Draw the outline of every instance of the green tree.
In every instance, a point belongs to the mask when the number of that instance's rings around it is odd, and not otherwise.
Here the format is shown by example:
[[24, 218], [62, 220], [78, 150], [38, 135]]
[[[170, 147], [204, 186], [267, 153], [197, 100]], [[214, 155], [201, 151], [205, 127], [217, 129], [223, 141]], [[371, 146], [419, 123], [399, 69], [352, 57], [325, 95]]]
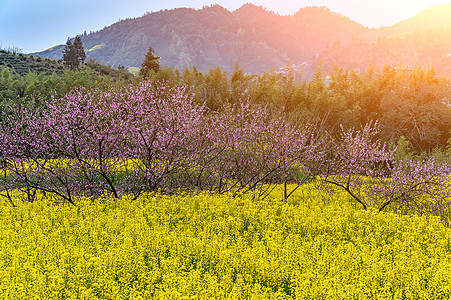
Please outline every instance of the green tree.
[[77, 35], [74, 40], [73, 45], [75, 48], [77, 55], [78, 60], [83, 64], [86, 58], [86, 54], [84, 50], [83, 43], [82, 45], [81, 37]]
[[13, 98], [14, 96], [14, 92], [13, 87], [14, 81], [13, 76], [9, 68], [4, 68], [4, 66], [0, 67], [0, 106]]
[[152, 77], [148, 74], [152, 74], [150, 72], [152, 71], [157, 74], [160, 69], [160, 66], [159, 61], [160, 57], [154, 55], [154, 49], [151, 47], [149, 47], [147, 54], [146, 54], [144, 62], [142, 63], [142, 67], [139, 72], [140, 77], [145, 78]]
[[238, 63], [235, 63], [234, 68], [231, 75], [230, 82], [231, 91], [230, 98], [231, 103], [238, 103], [242, 100], [245, 100], [248, 96], [247, 91], [250, 84], [250, 77], [244, 73], [244, 69], [241, 68]]
[[70, 39], [71, 38], [68, 38], [63, 51], [63, 60], [64, 64], [68, 66], [70, 69], [74, 69], [78, 68], [79, 64], [79, 62], [77, 52], [75, 47]]
[[80, 36], [76, 36], [73, 43], [72, 42], [68, 37], [68, 39], [64, 48], [63, 53], [63, 60], [66, 65], [73, 70], [78, 68], [80, 64], [80, 63], [84, 63], [85, 58], [86, 60], [86, 56], [82, 43]]
[[206, 106], [213, 110], [219, 110], [224, 104], [227, 100], [229, 96], [229, 83], [227, 74], [224, 70], [223, 72], [219, 66], [214, 69], [210, 68], [205, 74], [205, 79], [204, 92], [201, 97], [203, 98], [201, 102], [206, 104]]

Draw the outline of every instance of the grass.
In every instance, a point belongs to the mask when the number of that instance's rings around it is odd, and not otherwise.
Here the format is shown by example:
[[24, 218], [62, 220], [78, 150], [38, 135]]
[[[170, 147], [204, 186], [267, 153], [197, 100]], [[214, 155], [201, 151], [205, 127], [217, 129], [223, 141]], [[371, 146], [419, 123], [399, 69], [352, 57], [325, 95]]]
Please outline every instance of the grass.
[[101, 49], [104, 45], [104, 43], [100, 43], [102, 44], [98, 44], [91, 48], [87, 50], [86, 51], [86, 52], [90, 52], [95, 51]]

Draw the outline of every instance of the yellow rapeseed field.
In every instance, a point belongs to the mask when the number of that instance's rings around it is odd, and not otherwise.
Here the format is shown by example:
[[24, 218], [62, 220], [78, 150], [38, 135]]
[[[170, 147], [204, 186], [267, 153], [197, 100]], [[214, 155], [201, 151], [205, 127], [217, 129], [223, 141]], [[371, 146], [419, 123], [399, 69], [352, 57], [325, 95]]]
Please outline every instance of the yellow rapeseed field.
[[21, 203], [19, 192], [14, 196], [19, 207], [12, 207], [6, 203], [0, 207], [0, 299], [313, 299], [451, 299], [451, 231], [434, 216], [401, 216], [390, 212], [363, 211], [342, 194], [328, 195], [306, 185], [284, 203], [281, 190], [265, 200], [253, 200], [251, 193], [241, 196], [200, 194], [167, 196], [156, 194], [143, 195], [133, 202], [127, 197], [117, 200], [105, 196], [98, 199], [77, 199], [76, 206], [59, 204], [44, 199], [31, 204]]

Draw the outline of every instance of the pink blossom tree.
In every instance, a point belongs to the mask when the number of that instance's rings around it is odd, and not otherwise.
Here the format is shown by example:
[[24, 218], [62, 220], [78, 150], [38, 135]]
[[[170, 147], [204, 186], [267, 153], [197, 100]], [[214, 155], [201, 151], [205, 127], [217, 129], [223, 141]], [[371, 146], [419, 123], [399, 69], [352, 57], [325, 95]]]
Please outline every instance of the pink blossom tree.
[[323, 144], [322, 151], [316, 152], [310, 159], [313, 173], [317, 174], [317, 179], [326, 184], [334, 186], [345, 191], [366, 210], [371, 205], [381, 211], [393, 203], [404, 209], [415, 210], [420, 213], [426, 211], [443, 216], [450, 204], [449, 198], [451, 192], [449, 180], [450, 165], [438, 165], [432, 156], [418, 161], [394, 161], [394, 150], [389, 151], [387, 147], [377, 139], [377, 123], [369, 123], [360, 130], [352, 129], [346, 131], [342, 128], [338, 136], [328, 136]]
[[234, 195], [251, 191], [258, 191], [255, 197], [260, 198], [268, 196], [271, 190], [277, 185], [293, 179], [293, 170], [299, 169], [298, 163], [301, 157], [305, 157], [314, 152], [315, 147], [314, 136], [309, 126], [303, 127], [290, 123], [284, 116], [277, 117], [271, 116], [266, 108], [251, 106], [243, 101], [239, 106], [229, 107], [227, 112], [213, 116], [212, 126], [208, 129], [211, 143], [219, 150], [213, 160], [208, 160], [210, 172], [215, 175], [211, 181], [216, 191], [221, 192], [234, 191]]
[[322, 182], [333, 185], [345, 191], [366, 210], [368, 206], [362, 193], [367, 181], [367, 177], [382, 177], [389, 176], [388, 169], [392, 162], [392, 153], [388, 151], [385, 145], [375, 138], [377, 133], [377, 127], [369, 122], [363, 129], [359, 130], [354, 129], [344, 130], [342, 126], [338, 136], [327, 136], [323, 144], [323, 150], [321, 154], [310, 160], [316, 162], [312, 164], [314, 171]]
[[369, 123], [361, 129], [341, 130], [337, 136], [320, 134], [315, 126], [300, 126], [289, 122], [283, 115], [277, 116], [269, 115], [268, 110], [242, 103], [221, 113], [210, 112], [204, 106], [193, 103], [193, 96], [185, 86], [169, 86], [143, 81], [137, 86], [129, 86], [119, 89], [78, 89], [62, 97], [54, 97], [43, 111], [37, 111], [18, 106], [13, 113], [0, 120], [0, 161], [3, 174], [0, 178], [0, 190], [5, 191], [2, 195], [12, 203], [10, 189], [21, 189], [27, 196], [26, 200], [32, 202], [38, 191], [59, 196], [74, 205], [74, 195], [98, 196], [105, 192], [117, 197], [132, 193], [136, 197], [143, 192], [157, 191], [172, 193], [182, 190], [208, 190], [221, 193], [232, 192], [236, 195], [253, 191], [257, 198], [266, 198], [277, 184], [285, 184], [284, 199], [288, 198], [296, 189], [287, 191], [287, 182], [297, 182], [299, 186], [307, 180], [316, 180], [343, 190], [365, 209], [374, 204], [381, 211], [392, 204], [411, 209], [443, 215], [449, 206], [448, 166], [439, 165], [431, 158], [418, 161], [395, 162], [392, 151], [377, 139], [377, 124]]
[[[143, 82], [138, 87], [130, 86], [120, 90], [76, 90], [61, 98], [54, 98], [45, 110], [38, 114], [26, 109], [19, 110], [3, 122], [0, 138], [5, 147], [2, 155], [6, 161], [10, 162], [7, 167], [13, 179], [10, 183], [56, 194], [73, 203], [72, 197], [74, 193], [89, 193], [94, 195], [107, 191], [117, 198], [122, 193], [133, 192], [137, 195], [144, 190], [154, 190], [167, 187], [170, 176], [181, 168], [187, 168], [191, 162], [190, 158], [191, 152], [204, 151], [197, 147], [195, 139], [201, 137], [199, 130], [204, 109], [192, 103], [191, 95], [182, 86], [169, 89], [163, 85], [154, 87], [148, 82]], [[63, 159], [59, 164], [51, 163], [54, 158]], [[33, 180], [27, 175], [32, 174]]]
[[434, 157], [427, 157], [416, 161], [412, 160], [406, 161], [400, 161], [393, 166], [390, 170], [391, 177], [382, 179], [375, 185], [371, 191], [371, 195], [377, 203], [380, 211], [392, 204], [396, 204], [400, 210], [407, 211], [415, 211], [421, 214], [428, 212], [443, 217], [449, 212], [451, 191], [450, 180], [449, 181], [450, 166], [446, 164], [436, 164]]

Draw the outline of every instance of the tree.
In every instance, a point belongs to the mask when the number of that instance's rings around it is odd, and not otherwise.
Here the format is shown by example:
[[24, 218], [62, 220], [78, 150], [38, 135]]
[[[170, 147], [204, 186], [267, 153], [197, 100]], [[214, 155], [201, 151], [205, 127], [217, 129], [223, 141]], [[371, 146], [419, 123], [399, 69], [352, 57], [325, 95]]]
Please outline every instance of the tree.
[[147, 54], [146, 54], [144, 62], [142, 64], [142, 68], [141, 68], [139, 73], [140, 77], [145, 78], [149, 77], [149, 72], [152, 70], [156, 73], [160, 70], [160, 66], [159, 61], [160, 57], [154, 55], [154, 49], [151, 47], [149, 47]]
[[234, 103], [238, 103], [246, 97], [246, 91], [248, 85], [249, 87], [248, 79], [249, 81], [249, 76], [248, 76], [244, 74], [244, 70], [240, 67], [238, 63], [235, 63], [234, 68], [232, 72], [230, 81], [231, 89], [231, 101]]
[[227, 74], [224, 70], [223, 72], [219, 66], [214, 69], [210, 68], [205, 74], [205, 90], [202, 101], [204, 103], [211, 109], [216, 110], [220, 109], [227, 100], [229, 96], [229, 83]]
[[[133, 194], [137, 197], [140, 193], [149, 190], [173, 191], [185, 186], [192, 186], [193, 176], [199, 181], [196, 171], [196, 159], [205, 157], [211, 152], [204, 142], [204, 131], [202, 126], [205, 114], [203, 106], [193, 103], [191, 94], [187, 88], [179, 86], [167, 88], [163, 85], [154, 86], [148, 81], [144, 81], [138, 86], [130, 86], [124, 89], [94, 90], [88, 91], [82, 88], [73, 91], [61, 98], [53, 98], [48, 103], [45, 110], [39, 111], [33, 108], [19, 107], [0, 121], [0, 148], [0, 199], [5, 196], [12, 204], [12, 199], [2, 191], [21, 190], [28, 196], [23, 200], [33, 202], [37, 191], [43, 191], [50, 195], [56, 195], [75, 205], [73, 196], [79, 194], [95, 196], [107, 192], [118, 198], [122, 195]], [[64, 164], [50, 164], [56, 159], [63, 159]]]
[[86, 56], [83, 45], [82, 44], [81, 37], [77, 35], [74, 40], [73, 45], [75, 47], [78, 58], [79, 61], [83, 64], [86, 58]]
[[86, 55], [84, 50], [80, 36], [76, 36], [73, 42], [68, 38], [68, 39], [64, 48], [63, 53], [63, 59], [64, 63], [72, 69], [77, 69], [80, 63], [84, 63], [85, 58], [86, 60]]
[[79, 64], [79, 62], [77, 52], [75, 47], [69, 38], [68, 39], [64, 48], [63, 53], [63, 58], [64, 64], [68, 66], [69, 68], [74, 69], [78, 68]]

